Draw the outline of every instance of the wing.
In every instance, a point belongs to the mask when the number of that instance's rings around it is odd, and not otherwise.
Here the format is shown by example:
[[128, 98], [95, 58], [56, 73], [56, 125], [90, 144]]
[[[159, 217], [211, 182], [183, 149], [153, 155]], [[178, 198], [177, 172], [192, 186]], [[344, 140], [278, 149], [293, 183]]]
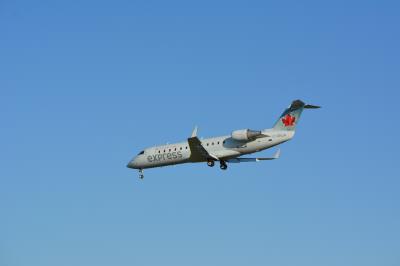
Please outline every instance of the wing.
[[250, 162], [257, 162], [267, 160], [271, 160], [278, 159], [280, 156], [280, 149], [278, 149], [276, 153], [275, 153], [273, 157], [259, 158], [235, 158], [227, 160], [227, 162], [232, 163]]
[[196, 126], [190, 138], [188, 138], [188, 142], [191, 153], [190, 160], [195, 162], [199, 162], [209, 160], [207, 159], [219, 160], [219, 158], [218, 157], [214, 155], [209, 153], [202, 145], [200, 140], [198, 139], [197, 134], [197, 126]]

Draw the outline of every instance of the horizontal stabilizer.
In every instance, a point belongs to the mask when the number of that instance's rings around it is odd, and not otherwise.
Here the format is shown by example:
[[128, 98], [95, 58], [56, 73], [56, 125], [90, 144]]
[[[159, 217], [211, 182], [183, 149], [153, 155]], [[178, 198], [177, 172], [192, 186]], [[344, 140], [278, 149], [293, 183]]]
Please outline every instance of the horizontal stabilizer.
[[306, 109], [315, 109], [322, 108], [320, 106], [312, 105], [311, 105], [308, 104], [303, 107]]

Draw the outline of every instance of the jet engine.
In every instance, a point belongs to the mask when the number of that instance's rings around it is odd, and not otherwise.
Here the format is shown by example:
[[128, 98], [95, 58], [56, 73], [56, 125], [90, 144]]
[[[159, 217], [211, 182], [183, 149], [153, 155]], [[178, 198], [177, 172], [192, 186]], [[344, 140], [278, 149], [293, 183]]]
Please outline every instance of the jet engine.
[[239, 130], [236, 130], [231, 133], [231, 137], [236, 140], [239, 141], [248, 141], [253, 140], [263, 135], [261, 131], [252, 130], [248, 129], [243, 129]]

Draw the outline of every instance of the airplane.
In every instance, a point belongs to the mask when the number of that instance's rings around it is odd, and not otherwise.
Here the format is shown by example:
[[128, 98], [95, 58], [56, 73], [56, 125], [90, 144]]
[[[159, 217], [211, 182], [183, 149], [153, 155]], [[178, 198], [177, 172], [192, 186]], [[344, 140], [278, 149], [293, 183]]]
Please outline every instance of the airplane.
[[306, 104], [300, 100], [294, 100], [291, 104], [282, 114], [272, 128], [261, 130], [242, 129], [233, 131], [231, 135], [209, 138], [200, 140], [197, 136], [197, 125], [188, 139], [182, 142], [177, 143], [151, 147], [143, 150], [128, 163], [127, 167], [139, 170], [139, 178], [144, 179], [143, 169], [188, 163], [206, 162], [209, 167], [213, 167], [218, 160], [221, 170], [226, 170], [229, 163], [255, 162], [278, 159], [280, 156], [280, 148], [272, 157], [250, 158], [243, 158], [242, 155], [250, 154], [271, 148], [292, 139], [295, 133], [295, 129], [301, 115], [303, 109], [313, 109], [320, 108], [320, 106]]

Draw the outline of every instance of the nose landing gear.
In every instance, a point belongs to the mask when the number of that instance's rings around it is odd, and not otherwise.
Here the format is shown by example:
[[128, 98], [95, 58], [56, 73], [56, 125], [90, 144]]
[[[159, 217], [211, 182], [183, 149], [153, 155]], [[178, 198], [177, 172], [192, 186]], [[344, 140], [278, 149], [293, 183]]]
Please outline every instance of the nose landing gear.
[[143, 169], [139, 169], [139, 178], [141, 179], [145, 178], [144, 177]]

